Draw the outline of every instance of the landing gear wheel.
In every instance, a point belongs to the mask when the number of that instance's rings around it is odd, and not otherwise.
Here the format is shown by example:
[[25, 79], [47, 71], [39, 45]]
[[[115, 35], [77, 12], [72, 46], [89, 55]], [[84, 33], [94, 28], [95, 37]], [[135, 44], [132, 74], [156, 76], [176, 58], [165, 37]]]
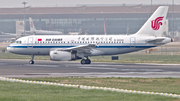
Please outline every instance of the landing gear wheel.
[[91, 64], [91, 60], [90, 59], [86, 59], [86, 64]]
[[82, 59], [81, 62], [81, 64], [86, 64], [86, 60], [84, 59]]
[[34, 60], [34, 55], [31, 55], [31, 61], [30, 59], [29, 64], [34, 64], [33, 58]]
[[30, 59], [29, 64], [34, 64], [34, 62], [35, 61], [31, 60]]

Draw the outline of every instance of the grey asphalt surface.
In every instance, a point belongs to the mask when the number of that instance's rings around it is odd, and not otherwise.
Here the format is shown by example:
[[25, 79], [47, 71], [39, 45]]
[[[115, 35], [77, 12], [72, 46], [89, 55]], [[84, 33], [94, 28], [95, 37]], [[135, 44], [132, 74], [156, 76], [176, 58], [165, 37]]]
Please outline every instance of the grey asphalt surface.
[[69, 61], [65, 62], [48, 61], [44, 60], [35, 60], [35, 64], [32, 65], [27, 62], [30, 60], [16, 60], [0, 59], [0, 76], [7, 77], [19, 78], [42, 77], [133, 77], [150, 78], [148, 77], [154, 78], [158, 78], [171, 77], [180, 78], [180, 64], [137, 64], [107, 63], [94, 63], [87, 65], [81, 65], [80, 62]]

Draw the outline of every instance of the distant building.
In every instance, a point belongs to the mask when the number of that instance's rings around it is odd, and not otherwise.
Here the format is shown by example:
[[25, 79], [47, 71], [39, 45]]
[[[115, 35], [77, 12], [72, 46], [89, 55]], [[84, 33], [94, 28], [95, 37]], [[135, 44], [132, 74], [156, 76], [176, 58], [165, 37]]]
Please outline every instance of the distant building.
[[[129, 6], [123, 5], [125, 6], [88, 6], [84, 5], [86, 6], [72, 7], [30, 7], [26, 8], [25, 13], [26, 11], [26, 28], [25, 30], [29, 31], [29, 23], [28, 21], [29, 17], [32, 17], [35, 25], [37, 29], [47, 30], [60, 31], [64, 33], [65, 34], [69, 34], [69, 32], [79, 32], [79, 29], [81, 29], [81, 34], [104, 34], [104, 26], [103, 17], [105, 18], [106, 24], [106, 28], [107, 34], [130, 34], [134, 33], [140, 29], [140, 28], [144, 23], [150, 16], [158, 7], [160, 5], [153, 5], [152, 8], [152, 12], [150, 5], [145, 5]], [[0, 8], [0, 31], [11, 33], [15, 33], [16, 31], [16, 21], [22, 21], [23, 19], [24, 9], [22, 8]], [[175, 5], [174, 8], [174, 30], [180, 32], [180, 5]], [[172, 7], [170, 4], [167, 18], [168, 20], [168, 31], [171, 32], [173, 28], [172, 19]]]

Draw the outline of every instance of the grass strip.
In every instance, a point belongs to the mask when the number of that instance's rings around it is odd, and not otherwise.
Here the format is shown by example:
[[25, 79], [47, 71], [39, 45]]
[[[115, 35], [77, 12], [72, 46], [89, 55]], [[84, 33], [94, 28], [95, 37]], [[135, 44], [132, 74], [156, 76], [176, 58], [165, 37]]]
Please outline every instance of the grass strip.
[[110, 78], [72, 78], [64, 77], [66, 78], [60, 77], [58, 78], [28, 78], [25, 80], [40, 81], [54, 82], [58, 83], [69, 84], [83, 85], [90, 86], [107, 87], [113, 88], [126, 89], [140, 91], [145, 91], [154, 92], [165, 93], [180, 94], [180, 78], [119, 78], [121, 77], [117, 78], [112, 77]]
[[99, 90], [87, 90], [69, 87], [55, 86], [51, 85], [35, 84], [31, 84], [15, 82], [1, 81], [0, 82], [0, 100], [3, 101], [85, 101], [83, 100], [90, 101], [119, 101], [117, 100], [126, 101], [164, 101], [177, 100], [177, 98], [167, 97], [166, 96], [152, 95], [139, 94], [125, 93], [116, 92]]

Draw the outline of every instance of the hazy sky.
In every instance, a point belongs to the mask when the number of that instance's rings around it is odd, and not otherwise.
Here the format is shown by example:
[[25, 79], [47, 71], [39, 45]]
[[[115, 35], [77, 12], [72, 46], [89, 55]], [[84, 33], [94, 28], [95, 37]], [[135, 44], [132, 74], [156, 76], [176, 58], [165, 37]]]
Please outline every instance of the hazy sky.
[[[9, 7], [7, 8], [18, 7], [23, 7], [23, 6], [22, 2], [24, 1], [28, 2], [27, 6], [38, 7], [47, 7], [64, 6], [76, 6], [76, 4], [124, 4], [122, 3], [129, 4], [150, 4], [151, 2], [151, 0], [0, 0], [0, 8], [5, 8]], [[152, 0], [153, 4], [172, 4], [172, 0]], [[176, 5], [180, 4], [180, 0], [174, 0], [174, 1]]]

